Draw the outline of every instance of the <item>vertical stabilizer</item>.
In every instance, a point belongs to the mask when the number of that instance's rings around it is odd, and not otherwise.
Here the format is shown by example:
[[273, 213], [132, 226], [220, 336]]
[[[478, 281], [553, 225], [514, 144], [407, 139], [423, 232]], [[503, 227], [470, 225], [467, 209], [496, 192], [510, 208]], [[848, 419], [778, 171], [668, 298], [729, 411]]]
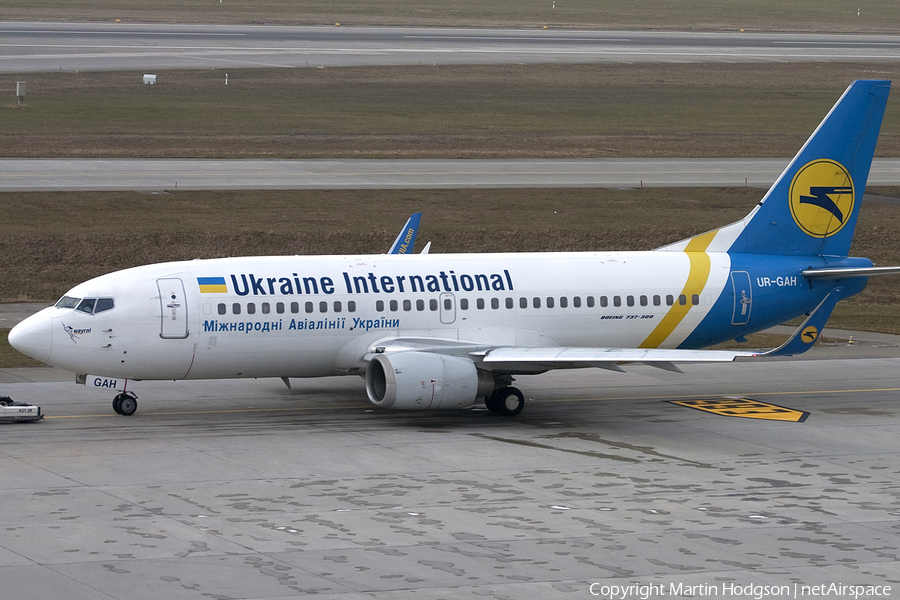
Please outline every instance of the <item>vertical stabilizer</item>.
[[[718, 230], [708, 250], [738, 253], [814, 256], [847, 256], [850, 247], [890, 88], [890, 81], [860, 81], [852, 83], [773, 185], [758, 206], [743, 220]], [[683, 251], [690, 239], [660, 249], [670, 251]]]

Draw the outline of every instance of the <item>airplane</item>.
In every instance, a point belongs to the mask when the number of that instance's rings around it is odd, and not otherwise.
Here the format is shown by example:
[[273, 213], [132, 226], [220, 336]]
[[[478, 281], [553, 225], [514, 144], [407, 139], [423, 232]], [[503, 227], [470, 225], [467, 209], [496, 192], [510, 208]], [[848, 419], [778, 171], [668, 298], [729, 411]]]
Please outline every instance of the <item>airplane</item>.
[[388, 254], [412, 254], [415, 244], [416, 237], [422, 214], [420, 211], [412, 214], [389, 249]]
[[[465, 409], [482, 397], [490, 413], [513, 416], [523, 411], [525, 394], [511, 385], [515, 376], [557, 369], [594, 367], [622, 372], [622, 365], [641, 363], [680, 373], [677, 363], [731, 362], [741, 357], [795, 355], [812, 347], [837, 302], [864, 290], [869, 276], [900, 272], [900, 267], [874, 267], [871, 260], [848, 255], [890, 88], [890, 81], [855, 81], [846, 91], [758, 204], [743, 220], [651, 251], [409, 255], [241, 257], [161, 263], [131, 268], [98, 277], [71, 288], [58, 302], [17, 324], [7, 338], [16, 349], [45, 363], [77, 373], [76, 382], [94, 373], [117, 381], [113, 408], [118, 414], [133, 415], [138, 405], [127, 381], [279, 377], [289, 384], [289, 378], [350, 375], [364, 376], [369, 400], [378, 407], [401, 409]], [[740, 338], [802, 315], [810, 315], [784, 345], [766, 353], [702, 349], [724, 341]]]

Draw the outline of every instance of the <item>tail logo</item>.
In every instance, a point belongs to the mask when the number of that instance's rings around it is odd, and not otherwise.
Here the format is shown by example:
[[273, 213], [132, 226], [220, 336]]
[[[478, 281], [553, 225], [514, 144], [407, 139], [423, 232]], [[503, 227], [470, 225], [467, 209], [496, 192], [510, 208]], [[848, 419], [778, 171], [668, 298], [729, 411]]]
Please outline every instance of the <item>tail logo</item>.
[[793, 218], [800, 229], [812, 237], [825, 238], [835, 234], [843, 228], [852, 213], [855, 201], [854, 187], [850, 174], [840, 163], [827, 159], [819, 159], [811, 162], [802, 167], [794, 177], [790, 190], [790, 208]]
[[803, 342], [807, 344], [811, 344], [815, 342], [818, 338], [818, 329], [814, 326], [810, 326], [801, 331], [801, 338]]

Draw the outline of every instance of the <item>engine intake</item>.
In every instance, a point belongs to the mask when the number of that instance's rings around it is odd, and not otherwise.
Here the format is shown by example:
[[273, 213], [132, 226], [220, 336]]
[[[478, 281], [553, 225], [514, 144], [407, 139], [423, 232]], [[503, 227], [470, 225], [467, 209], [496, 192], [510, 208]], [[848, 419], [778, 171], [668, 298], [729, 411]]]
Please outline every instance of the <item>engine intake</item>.
[[494, 388], [494, 378], [490, 372], [477, 369], [473, 361], [463, 358], [427, 352], [403, 352], [389, 355], [380, 353], [370, 360], [366, 373], [366, 386], [368, 397], [373, 404], [384, 408], [407, 409], [458, 409], [470, 407], [476, 398], [490, 395]]

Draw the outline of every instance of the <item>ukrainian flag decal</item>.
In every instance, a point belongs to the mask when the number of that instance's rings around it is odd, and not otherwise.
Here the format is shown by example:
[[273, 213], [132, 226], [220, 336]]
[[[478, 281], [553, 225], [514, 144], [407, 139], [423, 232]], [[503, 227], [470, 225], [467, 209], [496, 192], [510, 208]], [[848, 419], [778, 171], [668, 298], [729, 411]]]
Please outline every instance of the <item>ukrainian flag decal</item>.
[[226, 282], [224, 277], [198, 277], [197, 280], [201, 293], [228, 293]]

